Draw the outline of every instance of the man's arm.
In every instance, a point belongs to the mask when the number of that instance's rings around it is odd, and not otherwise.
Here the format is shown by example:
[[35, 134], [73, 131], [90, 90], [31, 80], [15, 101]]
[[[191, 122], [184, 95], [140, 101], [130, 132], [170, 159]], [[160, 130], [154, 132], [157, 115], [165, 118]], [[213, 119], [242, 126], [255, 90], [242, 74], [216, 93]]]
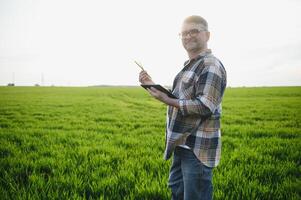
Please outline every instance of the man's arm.
[[173, 106], [179, 109], [184, 116], [189, 115], [195, 115], [208, 116], [212, 114], [221, 102], [222, 97], [224, 89], [222, 86], [223, 76], [221, 71], [219, 67], [215, 66], [208, 66], [203, 71], [196, 83], [196, 99], [174, 99], [169, 97], [164, 93], [154, 88], [148, 89], [148, 90], [153, 97], [166, 104], [170, 106]]
[[215, 112], [216, 109], [221, 102], [224, 90], [223, 81], [224, 75], [220, 66], [216, 66], [212, 65], [213, 66], [206, 66], [198, 78], [195, 85], [196, 91], [196, 98], [187, 100], [183, 99], [179, 99], [179, 108], [183, 116], [184, 115], [191, 115], [195, 114], [203, 116], [208, 116]]

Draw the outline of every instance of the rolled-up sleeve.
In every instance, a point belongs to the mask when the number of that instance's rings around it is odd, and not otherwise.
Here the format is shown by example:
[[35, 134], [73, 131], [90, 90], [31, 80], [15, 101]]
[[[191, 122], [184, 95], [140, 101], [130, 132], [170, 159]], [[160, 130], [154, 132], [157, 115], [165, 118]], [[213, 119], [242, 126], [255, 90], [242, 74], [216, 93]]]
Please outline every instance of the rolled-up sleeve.
[[194, 99], [180, 99], [179, 104], [181, 113], [185, 116], [188, 115], [194, 115], [209, 116], [214, 112], [221, 102], [224, 90], [223, 85], [223, 75], [222, 70], [220, 66], [210, 65], [211, 66], [206, 66], [198, 77], [195, 83], [195, 92], [196, 94]]

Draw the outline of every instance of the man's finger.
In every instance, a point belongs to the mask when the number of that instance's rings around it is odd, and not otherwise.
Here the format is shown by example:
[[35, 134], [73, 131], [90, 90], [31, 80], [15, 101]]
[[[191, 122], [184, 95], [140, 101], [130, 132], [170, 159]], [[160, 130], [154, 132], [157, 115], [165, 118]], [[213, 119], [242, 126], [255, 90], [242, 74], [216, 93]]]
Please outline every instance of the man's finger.
[[149, 76], [145, 74], [140, 77], [144, 78], [149, 78]]
[[145, 75], [140, 75], [140, 78], [143, 79], [148, 77], [148, 76], [144, 74]]
[[152, 93], [151, 89], [147, 88], [147, 90], [153, 97], [153, 91]]
[[148, 77], [144, 77], [143, 76], [142, 81], [148, 81], [150, 79]]
[[142, 71], [141, 70], [140, 75], [144, 75], [147, 74], [147, 75], [149, 74], [145, 71]]
[[151, 87], [149, 88], [153, 91], [152, 92], [156, 93], [160, 92], [160, 91], [153, 87]]

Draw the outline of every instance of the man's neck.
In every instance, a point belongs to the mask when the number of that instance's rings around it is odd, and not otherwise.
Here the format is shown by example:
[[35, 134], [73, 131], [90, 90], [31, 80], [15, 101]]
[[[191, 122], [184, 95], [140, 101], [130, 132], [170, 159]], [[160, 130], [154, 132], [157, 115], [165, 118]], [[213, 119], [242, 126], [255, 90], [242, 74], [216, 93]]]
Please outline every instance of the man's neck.
[[191, 60], [197, 57], [198, 55], [207, 51], [207, 48], [206, 48], [193, 52], [188, 52], [188, 56], [190, 60]]

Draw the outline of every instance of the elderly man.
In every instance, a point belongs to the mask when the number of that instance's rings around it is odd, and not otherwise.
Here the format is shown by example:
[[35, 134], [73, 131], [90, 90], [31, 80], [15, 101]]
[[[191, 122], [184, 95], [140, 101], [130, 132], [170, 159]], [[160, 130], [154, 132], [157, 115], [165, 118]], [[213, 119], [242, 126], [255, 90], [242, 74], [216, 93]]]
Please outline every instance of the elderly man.
[[[185, 61], [183, 68], [176, 76], [173, 83], [172, 92], [178, 99], [172, 98], [152, 87], [148, 90], [151, 95], [158, 100], [168, 105], [166, 133], [166, 147], [164, 155], [165, 159], [169, 159], [173, 152], [173, 160], [170, 172], [168, 184], [172, 192], [172, 200], [182, 199], [187, 200], [212, 199], [213, 194], [212, 175], [212, 169], [217, 166], [220, 160], [221, 150], [221, 133], [220, 128], [221, 108], [221, 104], [226, 85], [226, 72], [220, 60], [215, 57], [207, 46], [210, 34], [206, 20], [199, 16], [194, 15], [186, 18], [183, 23], [180, 35], [183, 46], [188, 54], [189, 60]], [[139, 77], [139, 81], [143, 84], [154, 84], [151, 78], [146, 71], [141, 71]]]

